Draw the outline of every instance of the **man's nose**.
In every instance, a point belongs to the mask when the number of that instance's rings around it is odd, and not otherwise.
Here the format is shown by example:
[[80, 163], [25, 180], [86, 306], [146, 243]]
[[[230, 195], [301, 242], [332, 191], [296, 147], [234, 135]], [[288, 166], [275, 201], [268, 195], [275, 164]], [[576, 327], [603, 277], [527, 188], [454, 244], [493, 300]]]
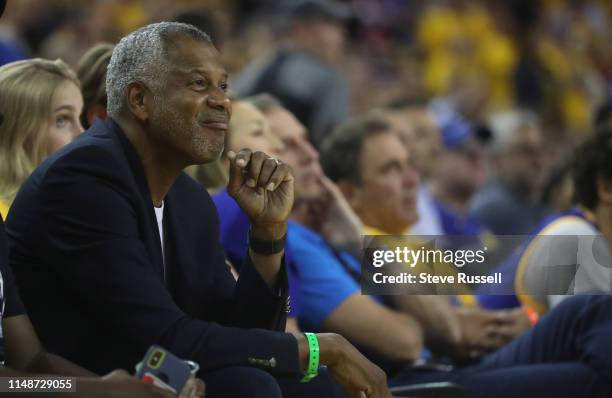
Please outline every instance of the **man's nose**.
[[230, 104], [230, 100], [225, 93], [221, 90], [215, 90], [217, 91], [210, 94], [207, 99], [207, 104], [212, 108], [219, 110], [223, 110], [227, 113], [229, 110]]

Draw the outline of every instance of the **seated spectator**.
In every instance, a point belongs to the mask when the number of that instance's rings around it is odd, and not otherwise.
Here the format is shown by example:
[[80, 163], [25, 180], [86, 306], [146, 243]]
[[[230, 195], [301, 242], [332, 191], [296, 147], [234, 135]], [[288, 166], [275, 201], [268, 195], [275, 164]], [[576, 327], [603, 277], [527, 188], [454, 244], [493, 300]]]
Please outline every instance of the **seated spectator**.
[[442, 224], [435, 205], [435, 201], [428, 188], [428, 184], [439, 153], [442, 149], [442, 142], [441, 133], [433, 113], [429, 106], [429, 102], [425, 99], [420, 98], [414, 99], [407, 98], [394, 101], [387, 108], [387, 118], [401, 134], [404, 140], [409, 140], [411, 149], [411, 157], [421, 178], [418, 190], [417, 209], [419, 217], [417, 222], [410, 227], [410, 233], [417, 235], [443, 235]]
[[338, 68], [334, 66], [334, 60], [343, 53], [345, 37], [344, 19], [350, 15], [337, 1], [307, 0], [297, 2], [290, 6], [286, 17], [289, 22], [289, 28], [285, 33], [287, 44], [279, 49], [273, 56], [255, 60], [245, 68], [236, 81], [234, 89], [242, 96], [264, 93], [271, 93], [280, 99], [285, 105], [309, 130], [309, 140], [317, 147], [336, 125], [348, 117], [350, 104], [349, 92], [347, 80]]
[[[76, 391], [70, 394], [76, 398], [88, 398], [94, 396], [113, 398], [120, 396], [127, 396], [137, 398], [169, 398], [175, 395], [164, 390], [142, 382], [130, 376], [124, 370], [116, 370], [101, 378], [97, 378], [95, 374], [58, 356], [45, 351], [41, 344], [21, 301], [8, 262], [8, 245], [3, 221], [0, 216], [0, 355], [0, 362], [0, 377], [31, 377], [37, 375], [47, 375], [51, 374], [76, 377]], [[198, 379], [191, 379], [181, 393], [181, 398], [204, 397], [204, 383]], [[23, 393], [15, 394], [20, 397]]]
[[[36, 375], [47, 375], [52, 374], [78, 377], [75, 382], [79, 385], [74, 397], [89, 397], [93, 395], [104, 397], [117, 397], [121, 396], [140, 397], [170, 397], [173, 395], [166, 391], [141, 382], [130, 376], [124, 371], [118, 370], [112, 372], [100, 379], [94, 378], [94, 374], [56, 355], [49, 353], [44, 350], [21, 301], [9, 266], [7, 238], [2, 217], [0, 216], [0, 371], [1, 377], [30, 377]], [[204, 383], [198, 379], [191, 379], [181, 393], [181, 397], [185, 398], [204, 397]], [[0, 127], [5, 120], [0, 112]]]
[[[422, 346], [420, 328], [411, 317], [383, 306], [380, 298], [375, 299], [360, 294], [358, 282], [353, 275], [359, 272], [359, 261], [350, 253], [361, 247], [359, 222], [335, 185], [323, 175], [318, 159], [318, 153], [308, 141], [305, 127], [274, 98], [266, 94], [245, 98], [265, 113], [275, 140], [280, 140], [279, 156], [296, 171], [295, 200], [288, 226], [286, 256], [290, 275], [294, 274], [298, 290], [299, 305], [297, 312], [301, 326], [307, 329], [340, 333], [375, 358], [377, 363], [387, 365], [404, 365], [411, 362], [419, 356]], [[225, 221], [222, 214], [221, 223], [233, 222], [232, 228], [241, 223], [244, 234], [249, 224], [232, 221], [246, 216], [237, 208]], [[381, 339], [371, 340], [371, 334], [378, 330]], [[382, 332], [378, 329], [381, 321], [385, 321], [386, 327]], [[245, 241], [242, 250], [247, 246]], [[228, 238], [226, 248], [230, 243]]]
[[[581, 296], [565, 300], [532, 328], [513, 341], [492, 352], [461, 366], [443, 370], [401, 372], [391, 384], [402, 384], [420, 382], [453, 381], [464, 386], [473, 397], [566, 397], [583, 396], [604, 397], [612, 392], [609, 375], [612, 370], [612, 352], [607, 328], [612, 327], [612, 296]], [[406, 229], [406, 223], [414, 222], [416, 213], [414, 199], [418, 178], [410, 162], [408, 154], [399, 138], [382, 119], [367, 115], [345, 124], [335, 131], [323, 145], [322, 158], [324, 169], [346, 194], [349, 202], [364, 221], [380, 230], [397, 233]], [[478, 321], [472, 319], [461, 326], [477, 329], [470, 331], [481, 338], [472, 344], [482, 344], [491, 337], [485, 330], [495, 328], [491, 318]], [[426, 333], [432, 323], [426, 319], [444, 312], [432, 311], [432, 305], [421, 305], [410, 312], [418, 319]], [[511, 321], [497, 329], [498, 337], [514, 337], [518, 323]], [[396, 212], [395, 219], [384, 213], [382, 207]], [[577, 346], [567, 341], [581, 341]]]
[[[210, 397], [232, 396], [281, 397], [281, 390], [291, 390], [293, 396], [338, 396], [329, 374], [348, 392], [390, 398], [384, 373], [338, 334], [298, 335], [284, 334], [287, 280], [283, 257], [287, 220], [293, 201], [293, 177], [288, 166], [264, 153], [245, 150], [229, 153], [230, 171], [228, 191], [250, 218], [249, 251], [237, 282], [228, 269], [219, 239], [218, 218], [211, 198], [203, 188], [181, 171], [188, 165], [215, 161], [221, 155], [232, 107], [226, 93], [228, 76], [209, 37], [192, 25], [162, 22], [143, 27], [122, 38], [115, 47], [107, 72], [108, 119], [94, 124], [81, 138], [55, 154], [36, 169], [17, 195], [7, 221], [11, 264], [24, 302], [45, 346], [94, 371], [103, 372], [119, 367], [131, 369], [150, 345], [159, 344], [180, 357], [198, 362]], [[297, 376], [304, 372], [310, 380], [320, 365], [328, 367], [309, 383], [299, 383]], [[318, 343], [319, 363], [308, 358]]]
[[[521, 306], [521, 302], [515, 294], [515, 278], [516, 268], [524, 251], [526, 243], [531, 241], [531, 237], [517, 248], [514, 242], [518, 237], [514, 237], [507, 240], [513, 242], [509, 245], [499, 245], [508, 247], [512, 251], [503, 253], [500, 249], [499, 264], [491, 272], [501, 272], [504, 276], [502, 286], [482, 285], [476, 289], [477, 298], [480, 305], [485, 308], [492, 309], [498, 309], [515, 308]], [[564, 162], [552, 168], [543, 185], [541, 196], [539, 203], [554, 213], [541, 221], [528, 236], [532, 236], [554, 220], [572, 213], [574, 205], [574, 192], [571, 162]], [[537, 321], [537, 312], [530, 306], [522, 306], [533, 322]]]
[[83, 100], [80, 92], [78, 79], [72, 70], [61, 60], [54, 61], [39, 59], [12, 62], [0, 68], [0, 113], [5, 117], [0, 127], [0, 214], [5, 217], [18, 190], [36, 167], [53, 152], [70, 142], [82, 131], [79, 116], [83, 107]]
[[570, 161], [565, 160], [558, 164], [552, 167], [545, 180], [541, 194], [540, 203], [551, 211], [556, 212], [566, 211], [573, 207], [574, 193], [574, 183], [572, 173], [572, 165]]
[[[417, 219], [415, 198], [419, 177], [411, 161], [408, 150], [383, 113], [371, 112], [341, 125], [323, 145], [322, 156], [323, 168], [332, 180], [336, 182], [363, 223], [365, 235], [402, 235]], [[391, 296], [395, 306], [416, 318], [423, 328], [427, 347], [439, 353], [461, 358], [467, 355], [475, 356], [500, 346], [512, 339], [525, 328], [522, 314], [489, 312], [477, 309], [470, 288], [458, 283], [454, 288], [465, 308], [453, 308], [446, 297], [426, 296], [412, 294]], [[453, 264], [442, 263], [434, 265], [437, 272], [446, 275], [455, 275], [457, 271]], [[430, 264], [418, 264], [410, 271], [418, 273], [429, 270]], [[390, 236], [389, 247], [406, 245], [406, 240], [398, 242]], [[420, 242], [415, 242], [414, 246], [421, 246]]]
[[489, 124], [493, 134], [491, 146], [491, 157], [496, 175], [475, 195], [470, 211], [483, 222], [495, 235], [519, 235], [529, 233], [546, 214], [545, 209], [535, 202], [540, 192], [544, 168], [542, 152], [543, 148], [542, 133], [534, 115], [525, 111], [510, 111], [492, 115]]
[[[257, 151], [277, 155], [281, 148], [280, 140], [271, 133], [268, 122], [263, 114], [252, 104], [247, 100], [236, 101], [232, 107], [232, 117], [229, 124], [227, 139], [228, 145], [226, 151], [232, 150], [236, 152], [243, 148], [248, 148], [252, 151]], [[248, 243], [247, 239], [250, 223], [247, 215], [230, 195], [224, 187], [212, 197], [220, 217], [220, 241], [233, 268], [239, 272], [241, 264], [245, 261], [248, 249]], [[296, 318], [299, 305], [299, 282], [292, 271], [288, 266], [289, 290], [291, 301], [290, 310], [288, 314], [287, 331], [298, 331]], [[290, 265], [292, 256], [289, 249], [285, 249], [285, 262]], [[291, 235], [292, 222], [288, 221], [288, 234]], [[224, 167], [224, 161], [219, 160], [220, 167]]]
[[456, 248], [463, 246], [493, 246], [493, 238], [478, 218], [468, 212], [470, 202], [473, 196], [482, 185], [486, 177], [482, 142], [476, 134], [476, 127], [461, 117], [456, 112], [434, 106], [433, 112], [441, 132], [442, 146], [431, 166], [429, 183], [427, 188], [432, 196], [435, 209], [442, 228], [442, 234], [449, 236], [445, 239], [447, 247]]
[[[248, 148], [254, 152], [259, 151], [277, 156], [280, 146], [280, 141], [272, 135], [266, 118], [257, 108], [247, 101], [238, 101], [232, 105], [232, 115], [226, 140], [228, 144], [224, 150], [237, 152], [243, 148]], [[225, 250], [228, 259], [235, 267], [239, 267], [245, 261], [248, 245], [247, 239], [249, 224], [248, 218], [224, 187], [212, 197], [220, 215], [220, 240]]]
[[85, 129], [90, 127], [96, 118], [105, 119], [107, 115], [106, 76], [107, 67], [111, 57], [114, 46], [109, 43], [98, 43], [89, 49], [80, 59], [77, 66], [77, 75], [81, 83], [81, 91], [83, 96], [84, 104], [83, 110], [80, 116], [80, 120], [82, 125]]
[[[560, 212], [548, 217], [532, 231], [531, 237], [524, 242], [518, 251], [499, 267], [498, 271], [503, 272], [509, 282], [513, 284], [519, 302], [537, 314], [542, 315], [572, 294], [612, 293], [612, 254], [608, 237], [612, 232], [612, 227], [609, 215], [612, 208], [611, 194], [612, 166], [610, 162], [612, 151], [612, 131], [606, 129], [593, 137], [578, 150], [573, 168], [576, 203], [574, 208]], [[485, 295], [479, 300], [489, 307], [500, 307], [501, 298]], [[504, 304], [509, 298], [504, 297]]]
[[[441, 237], [436, 240], [437, 245], [444, 248], [456, 250], [460, 249], [477, 250], [486, 248], [488, 264], [479, 267], [475, 265], [463, 271], [472, 274], [481, 274], [490, 269], [490, 264], [496, 264], [500, 258], [504, 258], [506, 254], [496, 238], [478, 217], [469, 212], [470, 203], [475, 194], [485, 181], [486, 175], [483, 147], [484, 140], [477, 126], [469, 122], [445, 101], [438, 100], [433, 102], [430, 109], [440, 130], [442, 144], [430, 166], [428, 183], [425, 189], [435, 214], [435, 219], [439, 221]], [[411, 234], [417, 234], [418, 228], [410, 228]], [[411, 141], [409, 147], [413, 147]]]

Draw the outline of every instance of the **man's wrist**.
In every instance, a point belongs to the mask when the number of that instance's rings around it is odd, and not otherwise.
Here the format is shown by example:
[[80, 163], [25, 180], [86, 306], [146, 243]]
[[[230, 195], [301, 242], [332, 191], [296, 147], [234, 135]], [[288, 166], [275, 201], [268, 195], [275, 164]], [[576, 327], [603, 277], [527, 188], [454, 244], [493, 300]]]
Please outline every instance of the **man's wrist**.
[[306, 372], [308, 367], [309, 357], [309, 345], [307, 340], [305, 336], [301, 333], [297, 333], [293, 335], [296, 338], [298, 346], [298, 359], [300, 371], [302, 374]]
[[331, 366], [338, 362], [340, 358], [344, 353], [342, 347], [346, 341], [343, 336], [335, 333], [318, 333], [317, 335], [320, 353], [320, 365]]
[[287, 223], [285, 220], [284, 222], [274, 223], [251, 223], [251, 225], [249, 233], [252, 238], [262, 241], [274, 241], [282, 239], [285, 235], [287, 230]]
[[[320, 353], [320, 366], [331, 366], [338, 361], [343, 352], [341, 348], [343, 344], [344, 338], [341, 336], [334, 333], [318, 333], [317, 335]], [[298, 359], [301, 373], [305, 373], [307, 371], [309, 362], [309, 345], [305, 336], [301, 333], [295, 335], [298, 345]]]
[[306, 338], [308, 342], [309, 348], [309, 356], [308, 367], [301, 380], [301, 383], [305, 383], [309, 382], [318, 375], [318, 371], [320, 366], [320, 349], [317, 336], [315, 333], [305, 332], [303, 333]]

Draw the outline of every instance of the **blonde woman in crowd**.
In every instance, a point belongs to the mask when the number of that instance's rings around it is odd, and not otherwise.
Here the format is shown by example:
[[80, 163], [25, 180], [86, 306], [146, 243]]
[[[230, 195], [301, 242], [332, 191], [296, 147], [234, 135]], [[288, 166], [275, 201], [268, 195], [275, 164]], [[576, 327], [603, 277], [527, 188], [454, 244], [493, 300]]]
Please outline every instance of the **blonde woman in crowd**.
[[59, 59], [54, 61], [36, 58], [7, 64], [0, 68], [0, 113], [4, 117], [0, 129], [0, 213], [5, 219], [12, 202], [21, 186], [35, 168], [52, 153], [73, 140], [83, 129], [79, 120], [83, 105], [83, 99], [80, 90], [80, 85], [75, 73], [68, 65]]

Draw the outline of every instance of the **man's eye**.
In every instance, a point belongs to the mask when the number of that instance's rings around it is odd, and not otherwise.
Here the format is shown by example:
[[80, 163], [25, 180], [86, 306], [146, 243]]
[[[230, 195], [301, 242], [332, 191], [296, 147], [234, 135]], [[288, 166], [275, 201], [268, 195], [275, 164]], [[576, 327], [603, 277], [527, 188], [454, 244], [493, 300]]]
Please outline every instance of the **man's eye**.
[[205, 88], [207, 85], [205, 80], [203, 79], [197, 79], [192, 82], [192, 84], [198, 88]]

